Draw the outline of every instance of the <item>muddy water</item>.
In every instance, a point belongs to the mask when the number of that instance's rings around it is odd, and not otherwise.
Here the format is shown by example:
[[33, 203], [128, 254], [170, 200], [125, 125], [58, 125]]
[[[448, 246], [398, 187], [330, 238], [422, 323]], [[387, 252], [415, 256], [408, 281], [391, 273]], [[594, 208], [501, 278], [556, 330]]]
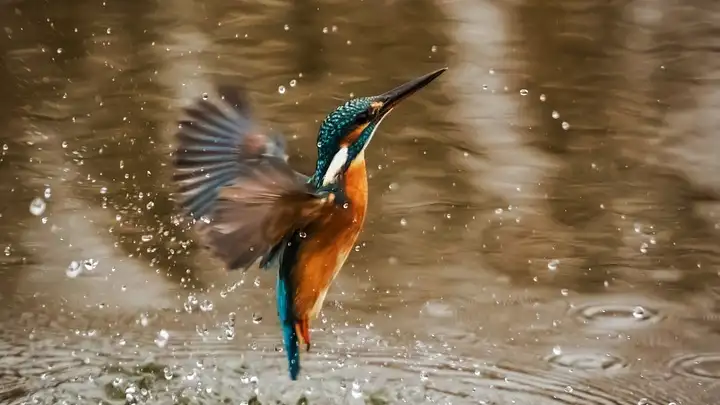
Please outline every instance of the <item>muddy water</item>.
[[[0, 258], [0, 399], [7, 404], [411, 403], [520, 405], [716, 404], [720, 395], [720, 237], [718, 105], [718, 5], [712, 1], [437, 1], [413, 0], [242, 2], [81, 0], [74, 2], [0, 1]], [[306, 172], [312, 169], [317, 122], [342, 99], [381, 92], [404, 80], [442, 66], [450, 71], [387, 118], [369, 150], [371, 197], [368, 224], [314, 327], [315, 349], [304, 357], [304, 376], [294, 384], [288, 380], [275, 316], [272, 273], [225, 274], [194, 242], [170, 200], [169, 154], [177, 108], [222, 82], [245, 84], [252, 92], [256, 113], [268, 126], [288, 136], [292, 164]]]

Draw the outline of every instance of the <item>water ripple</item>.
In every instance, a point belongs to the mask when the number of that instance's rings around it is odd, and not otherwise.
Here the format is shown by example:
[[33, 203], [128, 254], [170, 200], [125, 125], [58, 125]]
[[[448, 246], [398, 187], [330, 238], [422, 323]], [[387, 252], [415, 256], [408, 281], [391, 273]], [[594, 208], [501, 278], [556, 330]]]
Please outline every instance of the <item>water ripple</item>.
[[605, 303], [591, 303], [573, 308], [571, 312], [579, 321], [588, 326], [596, 329], [605, 330], [624, 330], [636, 328], [659, 322], [664, 318], [664, 314], [654, 308], [644, 305], [636, 305]]
[[[445, 358], [440, 362], [417, 359], [382, 359], [368, 360], [368, 367], [383, 367], [383, 374], [407, 381], [418, 379], [424, 382], [424, 387], [427, 391], [436, 393], [446, 399], [450, 396], [457, 398], [472, 398], [487, 404], [504, 404], [508, 403], [529, 404], [615, 405], [624, 404], [665, 405], [673, 401], [659, 397], [653, 392], [648, 392], [640, 387], [620, 386], [612, 379], [587, 381], [581, 375], [553, 370], [546, 370], [531, 366], [519, 366], [502, 363], [490, 364], [479, 360], [459, 359], [450, 362]], [[621, 359], [613, 359], [602, 363], [602, 366], [616, 370], [625, 364]]]
[[669, 368], [675, 373], [683, 376], [713, 380], [720, 380], [720, 353], [700, 353], [696, 354], [690, 354], [681, 356], [670, 361]]
[[595, 352], [573, 352], [569, 353], [553, 354], [545, 359], [554, 366], [570, 369], [570, 371], [601, 372], [613, 372], [628, 368], [628, 362], [624, 359], [618, 356], [608, 353], [603, 354]]

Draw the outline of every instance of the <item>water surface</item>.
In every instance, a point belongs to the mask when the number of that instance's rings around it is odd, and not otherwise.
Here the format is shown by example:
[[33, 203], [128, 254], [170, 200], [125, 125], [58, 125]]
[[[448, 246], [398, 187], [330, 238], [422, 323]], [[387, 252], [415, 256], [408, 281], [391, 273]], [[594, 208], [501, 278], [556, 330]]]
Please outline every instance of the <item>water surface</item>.
[[[0, 195], [0, 325], [0, 399], [6, 404], [297, 404], [566, 404], [711, 405], [720, 397], [720, 250], [718, 97], [718, 3], [708, 0], [560, 1], [440, 1], [414, 0], [219, 2], [184, 0], [46, 2], [35, 0], [0, 1]], [[326, 113], [352, 95], [371, 95], [444, 65], [450, 68], [442, 78], [402, 105], [384, 123], [367, 152], [371, 193], [367, 226], [312, 330], [315, 342], [299, 382], [289, 382], [274, 309], [272, 272], [225, 273], [197, 244], [171, 201], [170, 154], [179, 108], [222, 82], [248, 86], [256, 114], [268, 127], [287, 135], [292, 165], [307, 173], [314, 166], [316, 130]]]

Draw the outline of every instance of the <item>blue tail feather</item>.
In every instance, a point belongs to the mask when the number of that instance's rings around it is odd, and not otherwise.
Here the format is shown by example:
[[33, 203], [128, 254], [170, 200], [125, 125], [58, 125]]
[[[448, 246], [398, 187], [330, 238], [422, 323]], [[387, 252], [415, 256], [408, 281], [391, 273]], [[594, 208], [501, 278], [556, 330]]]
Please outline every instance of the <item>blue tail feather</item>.
[[276, 292], [278, 313], [282, 329], [285, 352], [288, 362], [290, 378], [296, 381], [300, 371], [299, 344], [298, 337], [294, 325], [294, 317], [292, 313], [292, 300], [291, 291], [289, 287], [289, 280], [283, 273], [282, 268], [278, 275]]

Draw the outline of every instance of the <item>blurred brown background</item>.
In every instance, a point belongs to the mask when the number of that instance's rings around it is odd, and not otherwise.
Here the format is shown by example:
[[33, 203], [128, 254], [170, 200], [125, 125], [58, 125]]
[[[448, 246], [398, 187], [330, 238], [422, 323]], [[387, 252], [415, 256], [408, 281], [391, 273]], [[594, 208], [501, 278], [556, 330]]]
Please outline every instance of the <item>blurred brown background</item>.
[[[720, 164], [718, 55], [720, 4], [714, 1], [470, 0], [258, 1], [80, 0], [76, 1], [0, 0], [0, 301], [0, 399], [7, 404], [186, 404], [307, 403], [568, 404], [712, 404], [720, 397], [719, 305]], [[356, 249], [332, 289], [322, 317], [314, 325], [315, 350], [305, 357], [302, 381], [289, 382], [275, 313], [272, 272], [222, 273], [184, 230], [170, 197], [169, 155], [179, 107], [224, 81], [248, 86], [257, 115], [269, 127], [287, 135], [292, 164], [307, 173], [314, 166], [316, 130], [326, 114], [351, 95], [371, 95], [444, 65], [450, 70], [385, 120], [367, 153], [371, 178], [369, 220]]]

